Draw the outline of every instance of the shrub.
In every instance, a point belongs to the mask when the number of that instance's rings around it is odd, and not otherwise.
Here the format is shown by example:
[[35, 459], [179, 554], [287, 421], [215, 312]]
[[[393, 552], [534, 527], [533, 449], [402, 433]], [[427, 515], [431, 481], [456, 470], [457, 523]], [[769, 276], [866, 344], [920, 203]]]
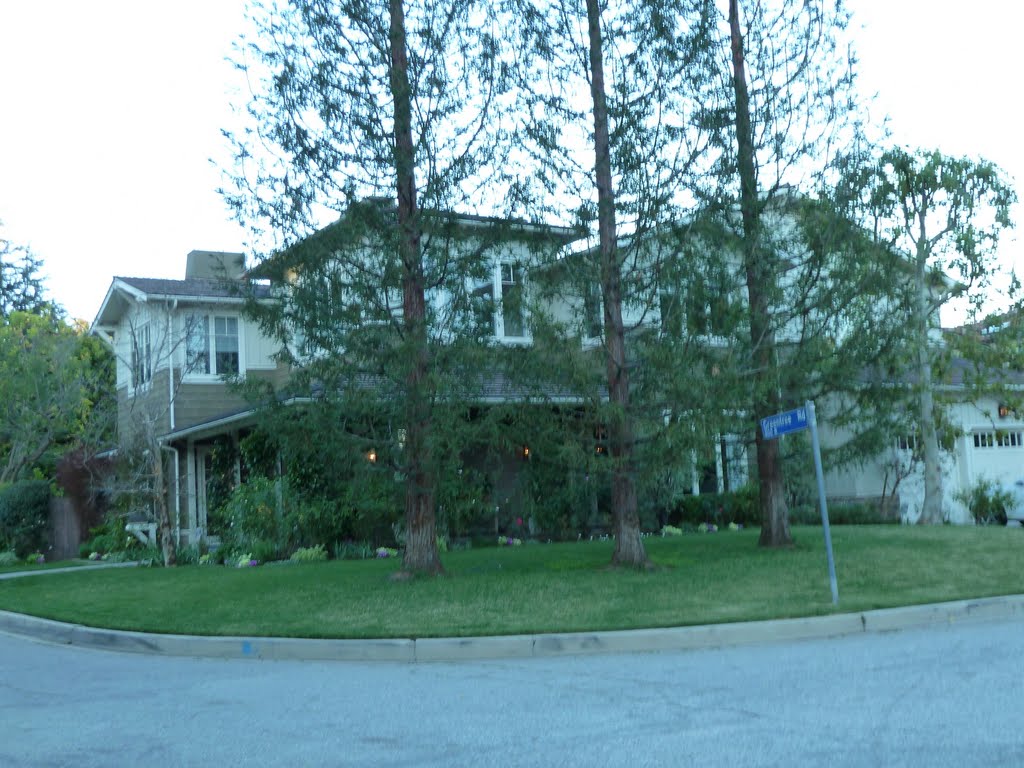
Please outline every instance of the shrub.
[[[828, 513], [830, 525], [864, 525], [899, 524], [899, 519], [894, 517], [885, 515], [880, 505], [870, 503], [839, 503], [828, 505]], [[821, 518], [820, 507], [804, 505], [790, 510], [789, 517], [792, 525], [821, 525]]]
[[102, 523], [89, 531], [90, 537], [81, 546], [79, 552], [81, 557], [85, 558], [94, 552], [98, 552], [102, 555], [107, 555], [117, 552], [134, 553], [142, 547], [141, 542], [125, 530], [125, 515], [116, 513], [109, 513], [104, 519]]
[[333, 549], [333, 554], [335, 559], [369, 559], [373, 557], [375, 552], [374, 548], [369, 542], [365, 541], [356, 542], [352, 541], [344, 541], [336, 543]]
[[308, 547], [300, 548], [293, 553], [290, 559], [296, 562], [315, 562], [326, 561], [328, 556], [325, 548], [321, 543], [313, 547]]
[[954, 497], [966, 506], [970, 512], [976, 524], [981, 525], [1007, 525], [1007, 512], [1012, 509], [1015, 503], [1014, 495], [1009, 491], [998, 486], [990, 480], [983, 478], [970, 488], [959, 492]]
[[683, 495], [669, 513], [668, 520], [670, 526], [677, 527], [687, 525], [695, 527], [702, 523], [725, 527], [732, 523], [743, 526], [756, 526], [760, 525], [759, 498], [757, 487], [747, 486], [736, 491], [718, 494]]
[[31, 480], [14, 483], [0, 490], [0, 548], [13, 550], [22, 557], [36, 550], [45, 549], [49, 515], [50, 487], [46, 481], [38, 480]]
[[343, 508], [328, 501], [308, 501], [293, 492], [287, 479], [278, 480], [256, 476], [235, 489], [226, 503], [217, 513], [221, 520], [221, 546], [238, 554], [251, 554], [262, 563], [282, 559], [297, 547], [314, 545], [319, 542], [345, 539], [345, 526], [350, 521]]
[[201, 556], [201, 552], [198, 546], [193, 545], [178, 548], [176, 555], [178, 565], [193, 565], [198, 564]]
[[19, 559], [14, 551], [10, 550], [8, 551], [0, 551], [0, 567], [7, 567], [19, 564]]

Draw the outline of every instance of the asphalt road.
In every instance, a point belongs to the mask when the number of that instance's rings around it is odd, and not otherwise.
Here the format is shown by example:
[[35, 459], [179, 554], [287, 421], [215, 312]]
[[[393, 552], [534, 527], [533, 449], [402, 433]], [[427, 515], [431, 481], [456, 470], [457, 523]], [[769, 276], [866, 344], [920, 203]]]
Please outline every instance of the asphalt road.
[[0, 766], [587, 766], [1007, 766], [1024, 765], [1024, 671], [1024, 619], [790, 643], [688, 652], [422, 664], [191, 659], [123, 654], [39, 643], [0, 634]]

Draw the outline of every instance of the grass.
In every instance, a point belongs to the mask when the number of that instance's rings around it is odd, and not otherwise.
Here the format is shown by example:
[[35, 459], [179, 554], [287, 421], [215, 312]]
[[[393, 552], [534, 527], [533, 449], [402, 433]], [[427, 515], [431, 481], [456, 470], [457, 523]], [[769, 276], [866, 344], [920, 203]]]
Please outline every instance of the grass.
[[[95, 626], [183, 634], [350, 638], [462, 636], [661, 627], [826, 614], [833, 612], [821, 528], [795, 528], [796, 547], [781, 552], [758, 549], [756, 530], [644, 540], [657, 569], [648, 573], [609, 570], [612, 542], [574, 543], [479, 549], [443, 555], [447, 576], [396, 584], [387, 577], [399, 567], [398, 560], [346, 561], [252, 568], [198, 567], [99, 570], [0, 581], [0, 609]], [[842, 612], [1024, 592], [1024, 531], [1001, 528], [846, 526], [832, 529]]]

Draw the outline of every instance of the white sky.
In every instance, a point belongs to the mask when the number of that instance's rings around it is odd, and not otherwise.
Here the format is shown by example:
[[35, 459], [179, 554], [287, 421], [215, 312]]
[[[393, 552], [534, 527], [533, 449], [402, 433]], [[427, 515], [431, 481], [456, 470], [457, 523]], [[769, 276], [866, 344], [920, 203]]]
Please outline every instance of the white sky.
[[[227, 157], [220, 130], [232, 124], [228, 94], [237, 77], [225, 60], [242, 26], [244, 0], [178, 0], [170, 4], [131, 0], [0, 0], [0, 216], [7, 238], [30, 246], [44, 261], [50, 294], [74, 316], [91, 322], [114, 275], [182, 278], [188, 250], [245, 250], [245, 237], [216, 193], [221, 176], [210, 159]], [[889, 115], [894, 142], [959, 155], [983, 156], [1001, 165], [1013, 178], [1024, 181], [1024, 142], [1019, 137], [1017, 86], [1024, 5], [1007, 0], [848, 0], [854, 14], [863, 90], [879, 95], [873, 112]], [[1019, 246], [1011, 234], [1000, 251], [1005, 265], [1015, 264]]]

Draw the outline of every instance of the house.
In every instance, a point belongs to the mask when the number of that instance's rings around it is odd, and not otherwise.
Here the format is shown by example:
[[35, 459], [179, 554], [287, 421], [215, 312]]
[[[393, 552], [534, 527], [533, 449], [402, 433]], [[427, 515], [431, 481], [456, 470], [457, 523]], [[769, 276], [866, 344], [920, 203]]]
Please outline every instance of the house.
[[252, 405], [229, 387], [224, 378], [234, 376], [281, 382], [287, 378], [288, 369], [276, 360], [277, 346], [243, 315], [244, 298], [233, 284], [242, 279], [243, 254], [195, 250], [188, 254], [184, 280], [129, 277], [114, 277], [92, 325], [92, 332], [106, 342], [115, 353], [119, 435], [123, 437], [141, 430], [168, 452], [171, 461], [169, 471], [170, 502], [180, 543], [202, 540], [207, 527], [206, 490], [214, 438], [228, 436], [237, 441], [239, 430], [254, 419]]
[[[400, 316], [400, 285], [388, 242], [374, 242], [371, 233], [346, 228], [342, 220], [260, 266], [259, 272], [246, 272], [242, 255], [198, 250], [188, 254], [184, 280], [114, 277], [91, 329], [116, 351], [120, 434], [141, 430], [150, 435], [168, 460], [169, 501], [179, 544], [195, 544], [217, 534], [210, 512], [228, 488], [244, 478], [236, 446], [261, 423], [262, 410], [228, 384], [227, 378], [266, 383], [297, 406], [340, 392], [338, 381], [326, 388], [319, 363], [344, 359], [343, 384], [361, 391], [403, 386], [374, 364], [373, 351], [388, 350], [385, 333]], [[596, 383], [601, 379], [601, 303], [595, 280], [580, 265], [593, 260], [596, 246], [575, 230], [476, 216], [438, 214], [427, 237], [428, 260], [445, 275], [428, 293], [429, 313], [450, 323], [435, 330], [442, 343], [454, 329], [514, 363], [516, 350], [531, 346], [541, 325], [592, 357]], [[699, 360], [713, 380], [715, 354], [728, 354], [731, 334], [742, 319], [743, 285], [728, 258], [710, 261], [697, 280], [691, 272], [641, 280], [647, 293], [624, 304], [624, 319], [635, 341], [665, 333], [712, 352]], [[471, 419], [499, 405], [558, 410], [562, 424], [578, 431], [584, 453], [602, 454], [601, 424], [587, 421], [587, 403], [603, 398], [599, 382], [588, 393], [550, 381], [531, 389], [499, 369], [483, 367], [462, 375], [461, 391]], [[993, 421], [998, 403], [963, 403], [952, 412], [963, 428], [949, 459], [947, 498], [984, 476], [1011, 478], [1023, 452], [1024, 424], [1009, 412]], [[458, 457], [459, 469], [486, 476], [482, 494], [467, 490], [475, 509], [492, 515], [495, 530], [507, 519], [528, 519], [537, 500], [528, 480], [544, 466], [528, 434], [514, 446], [481, 446]], [[702, 493], [735, 490], [751, 479], [750, 425], [740, 409], [720, 406], [721, 426], [690, 441], [673, 463], [685, 468], [672, 493]], [[911, 435], [893, 435], [892, 452], [829, 475], [828, 494], [848, 500], [873, 500], [899, 494], [905, 519], [913, 519], [917, 485]], [[272, 310], [283, 292], [307, 294], [310, 317], [279, 316], [275, 335], [245, 312], [247, 298]], [[363, 425], [360, 453], [367, 462], [384, 464], [385, 440], [399, 446], [403, 438], [381, 414], [379, 424]], [[561, 492], [576, 486], [592, 518], [597, 515], [597, 496], [586, 472], [572, 478], [556, 467], [544, 480]], [[797, 345], [803, 337], [797, 323], [815, 315], [795, 312], [778, 329], [783, 342]], [[678, 429], [688, 428], [692, 413], [666, 408], [655, 416]], [[849, 436], [822, 420], [822, 439], [837, 445]], [[800, 289], [799, 257], [794, 256], [787, 272], [791, 289]], [[380, 279], [360, 280], [353, 272], [372, 264]], [[841, 317], [831, 343], [848, 331]], [[368, 203], [389, 215], [382, 200]], [[543, 292], [541, 283], [554, 284], [558, 290]]]
[[[997, 487], [1011, 488], [1024, 479], [1024, 413], [1007, 403], [1005, 397], [985, 390], [997, 381], [1008, 393], [1024, 393], [1024, 373], [1010, 369], [981, 371], [981, 380], [989, 385], [979, 390], [969, 382], [979, 374], [975, 364], [961, 357], [953, 357], [949, 362], [946, 374], [936, 385], [936, 398], [941, 410], [943, 427], [940, 441], [944, 511], [949, 522], [959, 524], [972, 523], [972, 517], [963, 497], [982, 481]], [[830, 471], [826, 476], [826, 486], [831, 496], [854, 500], [868, 498], [892, 498], [897, 501], [901, 521], [913, 523], [919, 518], [924, 496], [923, 465], [915, 431], [909, 428], [905, 433], [893, 435], [890, 445], [878, 455], [863, 463]], [[834, 444], [841, 442], [848, 436], [826, 428], [822, 438]]]

